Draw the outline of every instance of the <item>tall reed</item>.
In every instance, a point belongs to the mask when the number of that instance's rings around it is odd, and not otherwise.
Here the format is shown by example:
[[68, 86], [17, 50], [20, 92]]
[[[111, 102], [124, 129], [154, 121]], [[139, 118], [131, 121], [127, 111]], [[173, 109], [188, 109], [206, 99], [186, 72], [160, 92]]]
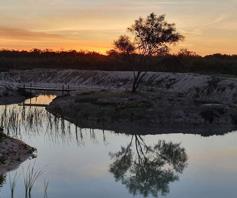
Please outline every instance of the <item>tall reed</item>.
[[25, 173], [24, 178], [25, 194], [25, 198], [31, 198], [31, 193], [36, 181], [42, 173], [42, 171], [38, 169], [36, 169], [35, 164], [35, 162], [33, 165], [29, 165], [26, 172]]
[[12, 177], [9, 173], [9, 182], [11, 194], [11, 198], [14, 198], [14, 194], [16, 186], [17, 176], [17, 172], [16, 172], [13, 177], [12, 179]]
[[49, 182], [48, 181], [44, 181], [44, 196], [42, 197], [47, 198], [48, 198], [48, 192], [47, 194], [48, 190]]

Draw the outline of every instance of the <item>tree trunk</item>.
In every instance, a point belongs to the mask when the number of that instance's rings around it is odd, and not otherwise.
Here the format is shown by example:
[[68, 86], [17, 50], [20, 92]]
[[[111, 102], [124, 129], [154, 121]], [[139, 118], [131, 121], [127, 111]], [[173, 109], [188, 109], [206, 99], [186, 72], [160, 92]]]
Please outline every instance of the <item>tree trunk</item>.
[[137, 90], [138, 85], [137, 84], [139, 77], [141, 72], [139, 70], [138, 72], [134, 72], [133, 75], [133, 80], [132, 91], [134, 94]]
[[133, 75], [134, 73], [133, 78], [132, 93], [135, 93], [137, 90], [141, 82], [147, 73], [147, 72], [138, 71], [137, 73], [135, 72], [134, 71]]

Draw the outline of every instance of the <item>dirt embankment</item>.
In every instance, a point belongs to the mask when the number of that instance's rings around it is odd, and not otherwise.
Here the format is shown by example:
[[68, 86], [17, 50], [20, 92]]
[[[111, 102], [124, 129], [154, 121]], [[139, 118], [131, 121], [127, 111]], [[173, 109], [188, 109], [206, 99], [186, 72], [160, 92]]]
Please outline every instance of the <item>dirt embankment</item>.
[[[103, 71], [93, 71], [71, 70], [57, 70], [36, 69], [32, 70], [26, 70], [20, 71], [16, 70], [7, 72], [0, 72], [0, 96], [12, 93], [6, 89], [14, 90], [18, 86], [23, 84], [47, 87], [61, 87], [64, 85], [68, 85], [79, 90], [98, 89], [115, 90], [130, 90], [132, 85], [133, 77], [133, 72], [121, 72], [117, 71], [113, 72]], [[140, 90], [149, 91], [162, 91], [183, 94], [187, 97], [211, 102], [232, 103], [236, 103], [237, 93], [237, 80], [236, 78], [205, 75], [186, 73], [172, 73], [152, 72], [148, 72], [140, 86]]]
[[87, 91], [97, 86], [97, 91], [86, 93], [79, 93], [69, 97], [59, 98], [53, 101], [48, 110], [71, 121], [84, 128], [97, 128], [129, 133], [173, 133], [177, 132], [190, 133], [199, 133], [203, 135], [222, 134], [230, 131], [236, 129], [237, 121], [237, 80], [232, 78], [192, 74], [170, 73], [148, 73], [141, 85], [139, 94], [131, 94], [126, 90], [130, 89], [132, 81], [132, 73], [126, 72], [97, 72], [77, 71], [76, 73], [65, 71], [68, 75], [69, 83], [75, 82], [79, 87], [87, 87]]
[[[132, 85], [133, 77], [133, 72], [124, 72], [116, 71], [112, 72], [104, 71], [93, 71], [71, 70], [57, 70], [36, 69], [32, 70], [26, 70], [20, 71], [16, 70], [7, 72], [0, 72], [0, 95], [7, 94], [6, 88], [13, 89], [22, 84], [31, 84], [35, 86], [60, 87], [63, 85], [69, 85], [80, 90], [84, 88], [87, 89], [98, 89], [121, 90], [130, 90]], [[224, 102], [233, 102], [232, 99], [237, 97], [237, 79], [235, 78], [205, 75], [186, 73], [182, 73], [148, 72], [141, 84], [140, 89], [146, 91], [155, 90], [153, 91], [160, 90], [185, 94], [186, 96], [205, 99], [212, 100], [218, 100]]]
[[[13, 71], [5, 73], [0, 73], [0, 82], [10, 83], [16, 86], [20, 84], [31, 84], [35, 86], [60, 87], [63, 85], [69, 85], [80, 91], [74, 93], [71, 97], [58, 98], [52, 103], [48, 109], [52, 112], [60, 115], [76, 123], [81, 127], [96, 128], [101, 128], [118, 131], [142, 131], [146, 133], [159, 133], [156, 131], [169, 132], [188, 132], [192, 130], [207, 131], [211, 133], [220, 133], [235, 129], [237, 121], [236, 115], [237, 91], [237, 78], [193, 74], [173, 73], [148, 72], [141, 85], [139, 90], [140, 94], [134, 95], [126, 95], [131, 87], [133, 76], [132, 72], [85, 71], [75, 70], [38, 70], [17, 71]], [[93, 93], [87, 94], [80, 94], [83, 90], [97, 90]], [[106, 92], [100, 90], [107, 90]]]

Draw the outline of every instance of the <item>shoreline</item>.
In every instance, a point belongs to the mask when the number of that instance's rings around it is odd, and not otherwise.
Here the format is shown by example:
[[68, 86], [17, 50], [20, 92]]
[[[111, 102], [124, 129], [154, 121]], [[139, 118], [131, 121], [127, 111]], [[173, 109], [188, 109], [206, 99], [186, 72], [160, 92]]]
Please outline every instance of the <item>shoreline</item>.
[[179, 97], [177, 101], [173, 99], [175, 96], [166, 93], [166, 96], [161, 96], [160, 93], [142, 93], [132, 94], [127, 92], [97, 91], [80, 93], [75, 96], [59, 97], [53, 100], [46, 109], [51, 113], [58, 117], [65, 119], [75, 124], [81, 128], [88, 128], [114, 131], [118, 133], [135, 134], [143, 135], [154, 134], [182, 133], [193, 134], [199, 134], [203, 136], [218, 135], [222, 135], [237, 129], [237, 124], [235, 119], [237, 118], [237, 108], [231, 107], [228, 105], [211, 103], [197, 104], [193, 101], [187, 100], [185, 96]]
[[21, 103], [25, 101], [25, 100], [29, 98], [22, 96], [3, 96], [1, 97], [0, 98], [0, 105], [9, 105]]

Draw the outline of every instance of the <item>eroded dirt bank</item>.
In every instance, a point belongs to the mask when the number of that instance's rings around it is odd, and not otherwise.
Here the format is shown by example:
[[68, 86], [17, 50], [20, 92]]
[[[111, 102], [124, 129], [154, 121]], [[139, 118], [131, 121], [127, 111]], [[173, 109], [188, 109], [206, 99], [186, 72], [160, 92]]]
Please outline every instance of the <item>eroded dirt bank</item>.
[[[0, 72], [0, 85], [4, 87], [8, 86], [9, 88], [13, 88], [23, 84], [34, 85], [34, 86], [59, 87], [66, 85], [80, 89], [84, 88], [89, 89], [101, 89], [130, 90], [133, 78], [133, 72], [105, 71], [92, 71], [70, 70], [51, 70], [36, 69], [32, 70]], [[182, 73], [148, 72], [140, 87], [143, 90], [147, 90], [160, 89], [169, 91], [182, 93], [188, 96], [199, 97], [203, 97], [207, 96], [209, 99], [213, 99], [218, 96], [218, 99], [222, 98], [222, 101], [230, 100], [234, 94], [237, 95], [237, 79], [232, 77], [223, 77], [212, 75], [203, 75], [188, 73]]]
[[[117, 90], [130, 90], [132, 85], [133, 76], [133, 72], [105, 71], [91, 71], [71, 70], [36, 69], [32, 70], [26, 70], [20, 71], [16, 70], [7, 72], [0, 72], [0, 96], [6, 95], [7, 96], [16, 93], [17, 87], [24, 84], [28, 85], [48, 87], [61, 87], [64, 85], [68, 85], [78, 90], [98, 89]], [[210, 75], [203, 75], [188, 73], [176, 73], [154, 72], [148, 72], [143, 82], [141, 82], [140, 90], [149, 91], [162, 91], [183, 94], [188, 98], [204, 100], [210, 102], [233, 103], [237, 102], [237, 79], [233, 77], [229, 77]]]

